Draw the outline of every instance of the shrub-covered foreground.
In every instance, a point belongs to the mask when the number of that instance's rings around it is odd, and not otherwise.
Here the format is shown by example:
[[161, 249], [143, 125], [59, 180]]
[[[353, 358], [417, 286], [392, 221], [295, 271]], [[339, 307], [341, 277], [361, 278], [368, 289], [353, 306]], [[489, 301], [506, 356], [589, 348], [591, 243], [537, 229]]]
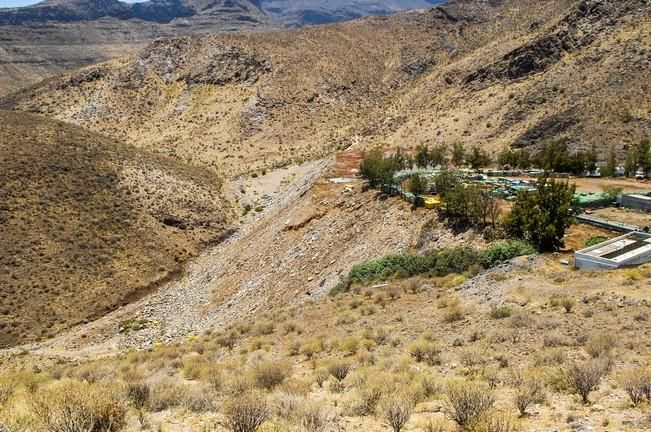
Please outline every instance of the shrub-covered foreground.
[[405, 278], [424, 274], [432, 277], [465, 272], [475, 266], [480, 265], [486, 269], [508, 260], [516, 257], [535, 253], [535, 249], [530, 245], [524, 242], [516, 240], [508, 240], [490, 246], [484, 250], [479, 252], [469, 247], [449, 248], [433, 252], [427, 255], [393, 254], [359, 264], [353, 267], [347, 276], [334, 288], [333, 293], [347, 291], [353, 284], [371, 282], [391, 278]]
[[[458, 432], [509, 432], [550, 429], [550, 425], [588, 425], [627, 432], [648, 430], [648, 408], [651, 401], [651, 355], [647, 339], [650, 305], [592, 291], [588, 275], [579, 285], [569, 279], [583, 274], [562, 268], [554, 259], [547, 263], [525, 262], [487, 274], [475, 285], [490, 284], [492, 300], [485, 304], [453, 286], [454, 275], [391, 280], [387, 287], [355, 289], [300, 306], [258, 314], [253, 321], [240, 321], [222, 330], [189, 337], [184, 343], [158, 344], [144, 351], [126, 352], [113, 358], [83, 361], [46, 358], [26, 352], [3, 358], [0, 367], [0, 431], [94, 432], [195, 430], [209, 432], [350, 432], [355, 431]], [[629, 280], [625, 270], [611, 273], [615, 287]], [[501, 298], [495, 294], [515, 280], [515, 288]], [[485, 257], [503, 256], [500, 245]], [[643, 281], [633, 281], [634, 287], [645, 290]], [[527, 288], [525, 278], [534, 277], [534, 283]], [[572, 283], [572, 290], [558, 291]], [[580, 297], [576, 293], [577, 286], [584, 290]]]

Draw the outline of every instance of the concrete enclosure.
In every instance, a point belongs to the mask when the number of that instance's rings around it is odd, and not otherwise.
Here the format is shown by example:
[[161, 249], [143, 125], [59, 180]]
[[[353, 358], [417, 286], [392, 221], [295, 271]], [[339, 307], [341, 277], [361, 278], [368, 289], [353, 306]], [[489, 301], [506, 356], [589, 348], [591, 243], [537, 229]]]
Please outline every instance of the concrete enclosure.
[[640, 232], [632, 232], [624, 235], [581, 250], [575, 253], [575, 267], [582, 269], [613, 269], [624, 267], [640, 265], [646, 263], [651, 262], [651, 234]]

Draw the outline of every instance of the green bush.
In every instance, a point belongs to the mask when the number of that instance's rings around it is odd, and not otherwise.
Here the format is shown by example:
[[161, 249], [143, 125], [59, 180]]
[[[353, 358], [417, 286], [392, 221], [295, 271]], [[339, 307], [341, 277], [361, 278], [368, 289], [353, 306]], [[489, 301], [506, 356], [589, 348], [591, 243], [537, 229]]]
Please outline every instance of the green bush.
[[607, 238], [603, 236], [591, 236], [586, 240], [585, 245], [587, 247], [591, 247], [603, 242], [607, 240]]
[[351, 286], [356, 283], [366, 283], [379, 280], [385, 280], [391, 277], [405, 278], [423, 274], [440, 277], [455, 273], [461, 274], [480, 264], [487, 269], [499, 263], [517, 256], [530, 254], [536, 252], [532, 246], [522, 241], [513, 240], [503, 242], [492, 246], [480, 253], [469, 247], [448, 248], [437, 251], [425, 256], [405, 254], [393, 254], [355, 265], [348, 274], [332, 289], [331, 294], [348, 291]]
[[492, 319], [502, 319], [510, 317], [512, 314], [512, 309], [507, 306], [503, 305], [501, 306], [493, 306], [491, 309], [490, 314], [489, 314]]
[[491, 246], [484, 250], [480, 255], [480, 262], [485, 268], [489, 268], [503, 262], [519, 256], [535, 254], [535, 249], [528, 243], [518, 240], [511, 240], [498, 243]]
[[357, 265], [352, 268], [349, 274], [350, 281], [354, 283], [368, 281], [390, 277], [397, 274], [401, 276], [407, 277], [427, 272], [429, 267], [428, 257], [414, 255], [400, 254], [392, 254], [379, 259], [365, 262]]
[[462, 247], [458, 248], [444, 249], [434, 255], [432, 261], [435, 263], [432, 269], [434, 274], [437, 276], [444, 276], [451, 273], [461, 273], [465, 271], [473, 265], [478, 263], [479, 254], [470, 247]]
[[397, 168], [396, 161], [392, 158], [385, 158], [383, 152], [380, 148], [376, 148], [364, 154], [363, 160], [360, 166], [360, 172], [363, 178], [369, 181], [370, 186], [375, 188], [387, 185], [393, 184], [393, 177]]

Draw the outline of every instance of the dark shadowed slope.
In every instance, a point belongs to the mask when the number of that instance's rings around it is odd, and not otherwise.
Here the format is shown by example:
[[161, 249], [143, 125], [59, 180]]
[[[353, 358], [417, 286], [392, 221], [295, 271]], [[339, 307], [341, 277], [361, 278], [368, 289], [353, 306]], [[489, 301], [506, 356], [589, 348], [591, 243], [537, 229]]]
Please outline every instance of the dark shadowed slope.
[[228, 233], [232, 212], [222, 196], [220, 181], [212, 175], [164, 158], [145, 154], [112, 140], [67, 124], [24, 113], [0, 112], [0, 305], [0, 346], [47, 337], [83, 320], [96, 317], [148, 292], [160, 282], [178, 274], [184, 262], [208, 243], [217, 242]]

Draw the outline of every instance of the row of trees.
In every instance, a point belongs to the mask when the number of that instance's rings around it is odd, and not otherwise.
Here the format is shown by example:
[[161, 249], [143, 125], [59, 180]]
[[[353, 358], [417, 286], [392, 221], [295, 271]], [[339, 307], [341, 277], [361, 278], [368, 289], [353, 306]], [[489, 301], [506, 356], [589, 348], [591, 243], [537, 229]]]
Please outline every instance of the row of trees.
[[444, 145], [435, 146], [431, 148], [427, 145], [418, 145], [413, 156], [400, 149], [396, 152], [393, 156], [397, 169], [425, 168], [429, 167], [444, 166], [450, 164], [456, 167], [462, 167], [465, 163], [475, 170], [492, 164], [492, 160], [488, 152], [477, 146], [473, 146], [469, 152], [466, 152], [461, 143], [457, 142], [453, 146], [450, 153], [448, 148]]
[[[566, 143], [558, 141], [549, 141], [538, 153], [533, 154], [526, 149], [518, 149], [504, 148], [497, 156], [495, 160], [500, 166], [509, 166], [513, 168], [526, 169], [532, 167], [537, 167], [549, 171], [567, 173], [578, 175], [588, 172], [595, 172], [599, 166], [603, 176], [615, 176], [618, 160], [615, 148], [611, 147], [608, 155], [604, 164], [598, 165], [598, 153], [594, 145], [589, 150], [570, 152]], [[467, 153], [460, 142], [456, 142], [450, 151], [445, 145], [430, 147], [426, 145], [418, 145], [413, 156], [400, 148], [387, 160], [382, 161], [382, 152], [376, 148], [366, 156], [373, 156], [376, 170], [382, 167], [385, 172], [390, 168], [396, 170], [442, 166], [450, 164], [456, 167], [467, 165], [474, 169], [478, 169], [489, 166], [494, 161], [489, 153], [478, 146], [473, 146]], [[651, 141], [645, 139], [638, 144], [625, 149], [626, 153], [625, 171], [627, 176], [634, 176], [638, 169], [642, 169], [645, 175], [651, 172]]]
[[569, 151], [566, 143], [557, 141], [553, 141], [546, 144], [541, 151], [532, 160], [533, 165], [537, 166], [547, 171], [562, 172], [562, 173], [581, 174], [587, 171], [594, 172], [597, 168], [598, 157], [596, 149], [593, 145], [589, 151], [577, 151], [573, 153]]
[[[487, 189], [475, 184], [465, 184], [454, 171], [443, 170], [433, 179], [437, 193], [444, 199], [446, 215], [459, 223], [484, 227], [489, 225], [495, 227], [499, 222], [511, 237], [528, 241], [541, 251], [553, 251], [563, 246], [563, 238], [566, 230], [573, 221], [572, 210], [575, 205], [574, 199], [575, 187], [566, 182], [544, 176], [538, 179], [536, 192], [520, 191], [509, 214], [500, 222], [501, 211], [500, 200]], [[366, 154], [361, 164], [361, 174], [368, 180], [372, 187], [378, 188], [393, 185], [395, 172], [399, 167], [404, 153], [398, 153], [385, 158], [381, 150], [376, 149]], [[427, 181], [417, 173], [409, 178], [409, 190], [417, 197], [425, 193], [428, 186]]]
[[[576, 174], [580, 174], [586, 171], [593, 172], [599, 167], [602, 176], [612, 177], [617, 175], [618, 159], [617, 151], [614, 146], [611, 146], [603, 164], [598, 165], [598, 154], [594, 145], [587, 151], [578, 151], [570, 154], [566, 143], [558, 142], [549, 142], [543, 148], [541, 152], [530, 160], [530, 164], [546, 170], [552, 170], [556, 172], [564, 172]], [[625, 175], [633, 177], [640, 169], [645, 177], [651, 173], [651, 140], [644, 139], [634, 146], [623, 146], [626, 157], [624, 164]], [[512, 154], [518, 151], [504, 150], [503, 154]], [[523, 160], [526, 158], [523, 153], [519, 153]], [[520, 163], [514, 166], [522, 167]]]

